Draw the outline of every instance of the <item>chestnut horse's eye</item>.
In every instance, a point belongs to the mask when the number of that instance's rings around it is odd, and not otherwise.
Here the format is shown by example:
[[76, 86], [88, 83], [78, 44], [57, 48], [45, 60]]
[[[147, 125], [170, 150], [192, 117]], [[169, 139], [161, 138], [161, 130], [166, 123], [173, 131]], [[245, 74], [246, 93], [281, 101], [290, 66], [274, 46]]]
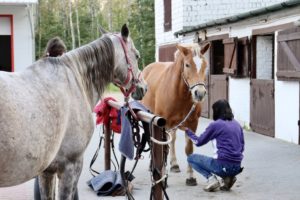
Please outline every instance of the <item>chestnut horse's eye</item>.
[[190, 65], [186, 63], [185, 62], [185, 67], [190, 67]]

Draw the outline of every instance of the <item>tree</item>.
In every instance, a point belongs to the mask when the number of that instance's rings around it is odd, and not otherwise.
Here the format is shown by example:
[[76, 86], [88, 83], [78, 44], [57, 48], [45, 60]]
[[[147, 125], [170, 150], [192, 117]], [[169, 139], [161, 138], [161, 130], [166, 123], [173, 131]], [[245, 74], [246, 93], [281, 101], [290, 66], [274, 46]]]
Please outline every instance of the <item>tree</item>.
[[80, 30], [79, 18], [78, 11], [78, 0], [75, 0], [75, 7], [76, 21], [77, 34], [78, 46], [81, 46]]
[[[83, 44], [89, 43], [99, 37], [99, 28], [100, 26], [112, 32], [120, 31], [120, 27], [125, 23], [129, 23], [131, 34], [137, 48], [141, 54], [140, 66], [144, 66], [154, 61], [155, 44], [154, 31], [154, 0], [40, 0], [38, 7], [38, 16], [36, 30], [36, 54], [38, 59], [43, 53], [43, 51], [49, 39], [53, 37], [58, 36], [62, 38], [66, 45], [68, 50], [72, 49]], [[77, 22], [74, 27], [73, 22]], [[73, 10], [74, 9], [75, 13], [73, 16]]]
[[132, 38], [134, 39], [137, 49], [140, 49], [141, 57], [140, 64], [144, 67], [150, 63], [155, 62], [155, 40], [154, 5], [154, 0], [135, 0], [131, 7], [131, 15], [129, 21], [132, 32]]
[[72, 11], [72, 0], [69, 0], [68, 4], [69, 8], [69, 17], [70, 27], [71, 35], [72, 45], [72, 49], [75, 49], [76, 45], [75, 44], [75, 35], [73, 26]]

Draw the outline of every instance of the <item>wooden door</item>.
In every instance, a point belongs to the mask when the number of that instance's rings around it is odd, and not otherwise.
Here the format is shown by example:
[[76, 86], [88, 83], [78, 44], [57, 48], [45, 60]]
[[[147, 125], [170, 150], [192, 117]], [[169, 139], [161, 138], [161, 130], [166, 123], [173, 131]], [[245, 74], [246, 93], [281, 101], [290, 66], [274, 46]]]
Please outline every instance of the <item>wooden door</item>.
[[207, 93], [205, 98], [203, 102], [202, 101], [201, 110], [201, 116], [207, 118], [209, 118], [209, 95], [210, 97], [209, 92], [209, 83], [208, 76], [205, 81]]
[[254, 132], [273, 137], [275, 136], [275, 105], [274, 92], [275, 94], [274, 85], [274, 35], [268, 35], [254, 36], [252, 39], [252, 65], [251, 70], [250, 93], [250, 126]]
[[277, 70], [277, 74], [276, 74], [279, 80], [295, 80], [299, 81], [300, 79], [300, 26], [299, 28], [295, 28], [282, 31], [279, 32], [277, 40], [278, 42], [278, 53], [277, 59], [278, 63]]
[[275, 117], [274, 84], [274, 80], [266, 80], [252, 79], [250, 84], [251, 84], [250, 91], [251, 89], [250, 97], [251, 101], [250, 106], [250, 125], [253, 131], [269, 136], [274, 137], [275, 127]]
[[218, 74], [220, 75], [211, 75], [210, 78], [209, 92], [210, 92], [209, 98], [210, 108], [209, 107], [210, 111], [209, 114], [211, 119], [213, 116], [212, 106], [214, 103], [215, 102], [220, 99], [224, 99], [228, 100], [228, 79], [227, 75], [223, 74]]
[[162, 62], [173, 62], [174, 60], [174, 54], [177, 49], [176, 48], [176, 44], [171, 44], [169, 45], [160, 46], [159, 49], [159, 61]]

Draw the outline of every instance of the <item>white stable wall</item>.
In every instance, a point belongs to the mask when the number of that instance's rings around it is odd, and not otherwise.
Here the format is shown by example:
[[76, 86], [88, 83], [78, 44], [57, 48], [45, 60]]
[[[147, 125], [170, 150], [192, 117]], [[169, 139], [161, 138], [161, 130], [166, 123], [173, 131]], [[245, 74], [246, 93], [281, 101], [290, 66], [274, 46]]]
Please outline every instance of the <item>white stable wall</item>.
[[279, 3], [285, 1], [283, 0], [242, 0], [244, 1], [238, 0], [183, 0], [183, 15], [184, 19], [183, 20], [184, 26], [193, 26], [210, 21], [234, 15], [240, 13], [242, 13], [264, 7], [274, 4]]
[[299, 136], [298, 128], [299, 112], [299, 82], [276, 81], [275, 84], [275, 137], [293, 143], [298, 144]]
[[172, 27], [171, 31], [164, 32], [164, 1], [160, 0], [155, 0], [155, 26], [156, 54], [156, 59], [158, 59], [158, 52], [159, 46], [176, 43], [180, 40], [174, 36], [174, 32], [181, 30], [183, 27], [183, 1], [181, 0], [172, 0]]
[[235, 119], [242, 125], [240, 126], [244, 126], [244, 125], [248, 127], [250, 123], [250, 79], [248, 78], [235, 78], [229, 77], [229, 102], [233, 111]]
[[[292, 143], [298, 144], [299, 139], [298, 120], [300, 119], [299, 112], [300, 95], [299, 92], [300, 90], [298, 81], [279, 81], [275, 75], [275, 136], [275, 137]], [[277, 58], [277, 35], [277, 31], [275, 34], [275, 58]], [[275, 59], [275, 74], [277, 70], [277, 59]]]
[[24, 69], [30, 65], [34, 62], [35, 53], [34, 40], [32, 33], [31, 27], [30, 20], [27, 9], [25, 5], [0, 5], [0, 15], [13, 15], [13, 33], [14, 47], [13, 45], [14, 53], [14, 71], [20, 71]]

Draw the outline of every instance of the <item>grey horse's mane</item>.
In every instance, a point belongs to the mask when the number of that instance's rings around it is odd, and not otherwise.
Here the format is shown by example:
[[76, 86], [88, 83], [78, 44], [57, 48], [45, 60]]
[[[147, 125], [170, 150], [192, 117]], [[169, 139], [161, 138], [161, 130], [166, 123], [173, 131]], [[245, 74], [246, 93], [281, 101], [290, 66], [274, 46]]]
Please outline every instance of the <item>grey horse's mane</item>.
[[[82, 79], [82, 83], [86, 90], [90, 94], [95, 89], [99, 96], [104, 92], [106, 85], [113, 80], [114, 66], [114, 47], [111, 39], [106, 35], [90, 43], [79, 48], [73, 50], [63, 55], [59, 60], [61, 62], [72, 70], [78, 80]], [[56, 59], [48, 60], [54, 64]]]

